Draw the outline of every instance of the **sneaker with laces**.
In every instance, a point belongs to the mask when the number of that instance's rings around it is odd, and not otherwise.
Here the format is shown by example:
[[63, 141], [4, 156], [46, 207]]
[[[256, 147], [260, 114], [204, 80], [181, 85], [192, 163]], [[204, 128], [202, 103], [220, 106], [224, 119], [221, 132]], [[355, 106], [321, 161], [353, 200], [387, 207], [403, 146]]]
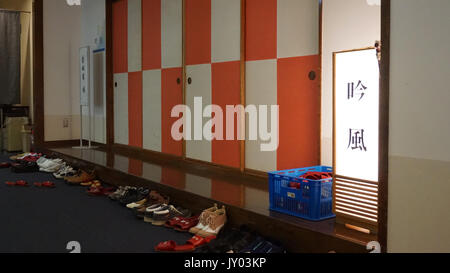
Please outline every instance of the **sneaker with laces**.
[[129, 190], [127, 193], [118, 200], [123, 206], [127, 206], [126, 205], [134, 202], [139, 201], [143, 199], [149, 194], [149, 190], [144, 188], [136, 188]]
[[181, 208], [180, 207], [176, 208], [172, 205], [171, 205], [165, 210], [160, 210], [156, 211], [153, 213], [152, 224], [157, 226], [161, 226], [165, 224], [167, 220], [169, 220], [175, 217], [184, 217], [182, 218], [190, 217], [192, 213], [189, 210]]
[[68, 177], [76, 175], [76, 171], [70, 166], [65, 163], [63, 165], [57, 172], [53, 173], [53, 176], [57, 179], [63, 179], [66, 177]]
[[113, 200], [117, 200], [123, 196], [130, 188], [129, 186], [119, 186], [119, 187], [115, 192], [111, 193], [108, 197]]
[[148, 223], [152, 223], [153, 222], [153, 218], [154, 212], [159, 211], [164, 211], [168, 209], [169, 207], [169, 205], [165, 204], [156, 204], [146, 208], [146, 209], [144, 217], [144, 222]]

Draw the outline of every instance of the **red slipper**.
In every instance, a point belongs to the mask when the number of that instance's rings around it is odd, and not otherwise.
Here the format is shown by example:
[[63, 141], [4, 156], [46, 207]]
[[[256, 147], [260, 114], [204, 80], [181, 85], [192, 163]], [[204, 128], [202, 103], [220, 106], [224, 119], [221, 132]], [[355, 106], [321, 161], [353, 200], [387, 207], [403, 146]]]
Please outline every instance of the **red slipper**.
[[8, 181], [4, 183], [7, 184], [5, 185], [12, 187], [16, 185], [16, 182], [12, 182]]
[[171, 219], [166, 221], [165, 225], [163, 226], [170, 228], [174, 228], [176, 224], [177, 224], [181, 221], [185, 219], [186, 218], [180, 217], [175, 217]]
[[42, 183], [42, 187], [50, 188], [54, 188], [56, 187], [55, 183], [49, 181], [45, 181], [47, 182]]
[[216, 239], [216, 236], [203, 237], [195, 235], [190, 239], [189, 239], [185, 245], [177, 246], [175, 246], [174, 251], [177, 252], [189, 252], [193, 251], [197, 248], [206, 244], [207, 244], [213, 240]]
[[155, 251], [162, 252], [173, 252], [177, 246], [175, 241], [170, 240], [172, 241], [167, 241], [159, 243], [155, 248]]
[[88, 191], [87, 192], [89, 195], [96, 196], [102, 195], [103, 189], [101, 186], [99, 187], [90, 187]]
[[90, 195], [95, 196], [102, 196], [111, 194], [115, 190], [112, 188], [105, 188], [101, 186], [99, 187], [92, 187], [86, 192]]
[[8, 162], [4, 162], [0, 163], [0, 168], [8, 168], [12, 165]]
[[184, 232], [188, 232], [190, 228], [197, 226], [197, 225], [199, 221], [199, 216], [195, 216], [190, 218], [185, 218], [178, 222], [174, 225], [174, 229], [177, 231]]
[[22, 180], [18, 180], [20, 181], [16, 181], [15, 185], [17, 186], [24, 187], [28, 187], [29, 185], [26, 181]]

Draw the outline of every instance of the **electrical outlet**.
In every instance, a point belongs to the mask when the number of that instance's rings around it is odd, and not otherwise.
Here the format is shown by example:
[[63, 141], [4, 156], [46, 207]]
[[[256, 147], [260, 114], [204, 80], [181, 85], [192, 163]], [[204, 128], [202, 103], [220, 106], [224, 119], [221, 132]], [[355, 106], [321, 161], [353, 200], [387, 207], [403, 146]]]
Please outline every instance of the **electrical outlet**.
[[70, 120], [68, 118], [64, 118], [66, 119], [63, 119], [63, 128], [69, 128], [70, 124]]

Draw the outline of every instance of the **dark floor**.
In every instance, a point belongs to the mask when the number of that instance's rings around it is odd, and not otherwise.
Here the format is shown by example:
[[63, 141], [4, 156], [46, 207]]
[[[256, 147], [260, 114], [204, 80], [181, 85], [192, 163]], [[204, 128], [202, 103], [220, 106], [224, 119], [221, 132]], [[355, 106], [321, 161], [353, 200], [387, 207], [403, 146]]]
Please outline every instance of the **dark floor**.
[[[127, 209], [105, 197], [92, 197], [83, 192], [87, 189], [79, 187], [68, 186], [63, 181], [55, 180], [51, 174], [38, 173], [26, 174], [16, 174], [7, 169], [0, 169], [0, 253], [66, 253], [71, 252], [66, 249], [68, 242], [75, 241], [81, 243], [81, 251], [85, 253], [149, 253], [154, 252], [154, 246], [164, 240], [174, 240], [180, 245], [192, 236], [186, 233], [180, 233], [161, 227], [156, 227], [139, 220]], [[31, 184], [50, 180], [58, 184], [56, 189], [43, 189], [32, 186], [28, 188], [16, 187], [7, 187], [4, 182], [24, 180]], [[0, 162], [8, 161], [8, 157], [0, 154]]]

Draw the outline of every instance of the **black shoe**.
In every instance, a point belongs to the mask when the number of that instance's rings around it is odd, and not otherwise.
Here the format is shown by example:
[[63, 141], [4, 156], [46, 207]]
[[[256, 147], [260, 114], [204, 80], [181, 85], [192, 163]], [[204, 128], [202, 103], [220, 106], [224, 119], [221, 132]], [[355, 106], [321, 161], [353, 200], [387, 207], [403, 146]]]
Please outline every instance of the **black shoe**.
[[36, 162], [29, 162], [23, 161], [19, 163], [12, 163], [11, 166], [11, 170], [16, 173], [26, 173], [37, 172], [39, 171], [39, 167]]
[[128, 204], [139, 201], [143, 199], [148, 196], [150, 190], [142, 188], [138, 188], [138, 189], [135, 188], [128, 191], [127, 191], [125, 195], [120, 198], [119, 201], [122, 205], [126, 206]]
[[195, 250], [196, 253], [229, 253], [234, 251], [233, 245], [241, 239], [243, 235], [240, 231], [235, 229], [226, 228], [220, 232], [220, 236], [217, 237], [217, 239], [213, 240], [208, 244]]

